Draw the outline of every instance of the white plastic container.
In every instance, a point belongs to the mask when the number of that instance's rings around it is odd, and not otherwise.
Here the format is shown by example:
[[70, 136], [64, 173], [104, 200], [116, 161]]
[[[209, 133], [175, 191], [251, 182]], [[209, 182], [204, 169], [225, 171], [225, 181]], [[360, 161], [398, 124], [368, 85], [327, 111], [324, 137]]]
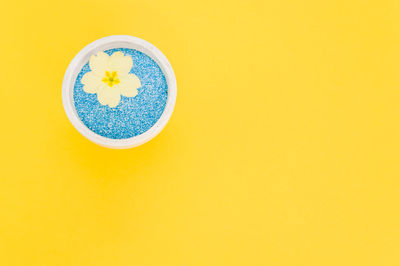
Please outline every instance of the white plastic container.
[[[82, 49], [74, 58], [69, 65], [65, 74], [62, 87], [62, 100], [65, 111], [69, 119], [73, 125], [84, 137], [97, 144], [109, 148], [122, 149], [135, 147], [146, 143], [160, 133], [167, 123], [171, 116], [175, 105], [177, 94], [177, 88], [175, 74], [167, 58], [153, 45], [148, 42], [136, 37], [124, 35], [116, 35], [99, 39], [91, 43]], [[75, 82], [78, 75], [83, 66], [89, 61], [91, 55], [95, 54], [100, 51], [108, 50], [115, 48], [128, 48], [137, 50], [152, 58], [160, 67], [166, 79], [168, 87], [168, 95], [165, 108], [159, 120], [147, 131], [139, 135], [125, 139], [112, 139], [101, 136], [90, 130], [81, 120], [76, 112], [73, 95]]]

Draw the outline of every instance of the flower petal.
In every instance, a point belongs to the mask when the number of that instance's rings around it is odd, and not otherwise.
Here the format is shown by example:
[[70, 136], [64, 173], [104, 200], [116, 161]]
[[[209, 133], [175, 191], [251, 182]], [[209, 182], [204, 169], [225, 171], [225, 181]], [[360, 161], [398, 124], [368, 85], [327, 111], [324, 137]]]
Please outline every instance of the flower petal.
[[133, 97], [137, 95], [138, 93], [138, 88], [141, 87], [141, 83], [139, 79], [136, 75], [132, 74], [128, 74], [127, 76], [120, 80], [121, 81], [119, 85], [121, 94], [124, 96], [129, 97]]
[[89, 64], [90, 68], [94, 73], [95, 74], [103, 77], [105, 74], [106, 69], [110, 59], [110, 56], [103, 52], [99, 52], [95, 55], [92, 55], [89, 61]]
[[97, 96], [99, 101], [102, 105], [107, 105], [110, 107], [115, 107], [119, 104], [120, 100], [120, 93], [118, 89], [106, 88], [102, 90], [97, 92]]
[[127, 75], [131, 69], [133, 64], [132, 58], [130, 56], [126, 56], [121, 52], [114, 52], [110, 57], [107, 68], [110, 72], [115, 71], [117, 72], [118, 78], [119, 78], [123, 77]]
[[95, 93], [105, 85], [105, 83], [100, 80], [102, 79], [98, 76], [93, 73], [95, 72], [88, 72], [82, 77], [81, 82], [83, 84], [84, 84], [83, 90], [88, 93]]

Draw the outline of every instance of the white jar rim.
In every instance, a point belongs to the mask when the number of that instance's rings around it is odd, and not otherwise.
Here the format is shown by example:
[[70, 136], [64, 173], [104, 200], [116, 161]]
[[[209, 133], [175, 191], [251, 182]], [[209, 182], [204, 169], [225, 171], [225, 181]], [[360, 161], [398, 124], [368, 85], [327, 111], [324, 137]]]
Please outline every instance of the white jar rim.
[[[163, 53], [153, 45], [146, 41], [136, 37], [125, 35], [115, 35], [99, 39], [91, 43], [82, 49], [72, 60], [68, 67], [63, 80], [62, 91], [62, 99], [64, 108], [67, 115], [73, 126], [85, 137], [96, 144], [109, 148], [122, 149], [135, 147], [143, 144], [149, 141], [161, 132], [167, 123], [171, 116], [175, 105], [177, 94], [177, 88], [175, 75], [171, 65]], [[113, 139], [102, 136], [92, 131], [82, 122], [77, 113], [73, 99], [74, 87], [76, 79], [83, 66], [89, 61], [91, 55], [95, 54], [100, 51], [103, 51], [114, 48], [128, 48], [137, 50], [145, 54], [154, 60], [159, 65], [166, 79], [168, 88], [168, 94], [165, 108], [159, 120], [147, 131], [139, 135], [125, 139]]]

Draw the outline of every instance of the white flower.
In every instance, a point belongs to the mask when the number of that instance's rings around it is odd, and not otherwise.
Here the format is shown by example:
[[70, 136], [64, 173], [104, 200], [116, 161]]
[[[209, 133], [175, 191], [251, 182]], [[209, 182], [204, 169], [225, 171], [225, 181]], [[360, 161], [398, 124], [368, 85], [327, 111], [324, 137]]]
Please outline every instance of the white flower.
[[110, 107], [116, 107], [120, 101], [121, 95], [128, 97], [135, 97], [138, 93], [138, 88], [141, 87], [141, 82], [137, 76], [129, 73], [133, 64], [132, 58], [130, 56], [126, 56], [121, 52], [115, 52], [110, 56], [103, 52], [99, 52], [95, 55], [92, 55], [89, 62], [91, 72], [87, 72], [81, 79], [81, 83], [84, 84], [83, 90], [88, 93], [96, 93], [99, 102], [103, 105], [107, 105]]

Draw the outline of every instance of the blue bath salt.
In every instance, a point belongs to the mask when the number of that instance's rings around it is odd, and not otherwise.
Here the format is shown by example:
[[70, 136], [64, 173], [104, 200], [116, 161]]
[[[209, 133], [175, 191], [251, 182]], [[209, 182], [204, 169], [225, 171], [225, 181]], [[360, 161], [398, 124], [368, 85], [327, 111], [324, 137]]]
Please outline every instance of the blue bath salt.
[[133, 49], [123, 48], [116, 48], [104, 51], [109, 55], [119, 51], [132, 57], [133, 62], [133, 66], [130, 72], [138, 77], [141, 83], [138, 93], [135, 97], [126, 97], [121, 95], [121, 101], [116, 107], [112, 108], [106, 105], [102, 105], [97, 98], [97, 94], [86, 93], [81, 82], [83, 75], [91, 70], [88, 63], [85, 64], [79, 73], [75, 82], [73, 95], [75, 107], [78, 115], [83, 123], [92, 131], [102, 136], [113, 139], [124, 139], [133, 137], [142, 134], [151, 128], [160, 118], [165, 108], [168, 94], [168, 88], [165, 76], [156, 62], [144, 53]]

